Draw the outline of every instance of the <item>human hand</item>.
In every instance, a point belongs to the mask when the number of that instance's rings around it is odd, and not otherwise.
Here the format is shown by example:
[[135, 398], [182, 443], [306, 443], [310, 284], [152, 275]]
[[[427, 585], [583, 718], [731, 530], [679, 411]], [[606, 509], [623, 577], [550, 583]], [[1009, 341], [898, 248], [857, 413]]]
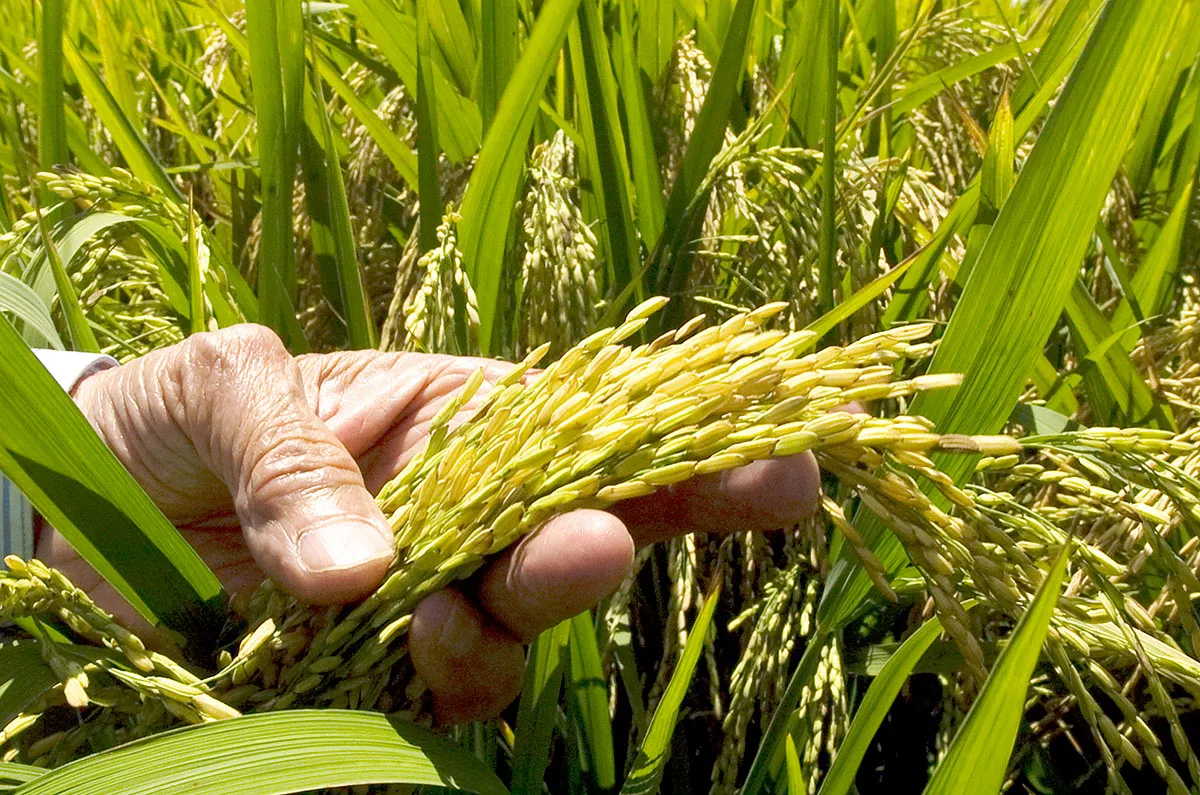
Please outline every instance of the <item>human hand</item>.
[[[272, 331], [246, 325], [191, 337], [185, 342], [89, 377], [78, 385], [73, 397], [95, 429], [162, 510], [177, 525], [231, 593], [247, 593], [268, 576], [302, 600], [326, 605], [363, 599], [380, 584], [393, 554], [391, 529], [372, 497], [421, 448], [431, 421], [448, 398], [481, 365], [492, 381], [512, 366], [501, 362], [457, 357], [365, 351], [291, 357]], [[408, 644], [415, 669], [430, 688], [439, 722], [457, 722], [496, 715], [519, 693], [523, 672], [523, 645], [543, 630], [597, 603], [628, 575], [635, 547], [694, 531], [767, 530], [789, 525], [815, 508], [820, 483], [814, 458], [806, 453], [688, 481], [604, 511], [580, 510], [560, 515], [489, 564], [472, 579], [428, 597], [415, 611]], [[125, 623], [138, 625], [134, 611], [51, 529], [40, 537], [37, 556], [64, 572]]]

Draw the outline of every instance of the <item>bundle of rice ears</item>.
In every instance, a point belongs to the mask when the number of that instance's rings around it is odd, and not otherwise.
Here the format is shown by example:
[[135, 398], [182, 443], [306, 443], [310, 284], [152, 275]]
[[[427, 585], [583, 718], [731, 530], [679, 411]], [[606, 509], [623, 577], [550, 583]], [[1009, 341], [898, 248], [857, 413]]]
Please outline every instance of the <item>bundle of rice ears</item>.
[[[895, 381], [896, 362], [928, 356], [930, 324], [915, 324], [871, 335], [846, 346], [815, 350], [816, 332], [764, 330], [763, 325], [787, 306], [773, 303], [707, 328], [699, 317], [645, 345], [625, 345], [667, 301], [653, 298], [632, 311], [622, 325], [592, 334], [539, 373], [533, 370], [547, 348], [539, 348], [496, 383], [487, 384], [478, 370], [431, 423], [427, 444], [376, 498], [395, 529], [396, 555], [383, 585], [357, 607], [316, 608], [299, 603], [268, 582], [247, 601], [248, 632], [237, 648], [222, 652], [213, 673], [201, 680], [179, 663], [152, 652], [128, 632], [113, 632], [113, 622], [59, 574], [35, 563], [10, 562], [10, 575], [0, 581], [0, 616], [48, 612], [60, 615], [87, 638], [123, 652], [135, 670], [108, 674], [148, 703], [163, 702], [170, 716], [194, 722], [302, 705], [379, 709], [428, 716], [422, 686], [408, 663], [405, 639], [414, 609], [424, 597], [474, 572], [487, 560], [558, 514], [580, 508], [604, 508], [693, 477], [739, 467], [758, 460], [813, 451], [851, 467], [892, 451], [964, 450], [1002, 455], [1021, 449], [1010, 437], [939, 436], [919, 417], [885, 419], [841, 410], [847, 403], [896, 397], [959, 383], [957, 376], [933, 375]], [[137, 736], [165, 714], [158, 708], [115, 722]], [[86, 703], [86, 687], [72, 687], [72, 704]], [[478, 407], [458, 425], [463, 409], [473, 398]]]

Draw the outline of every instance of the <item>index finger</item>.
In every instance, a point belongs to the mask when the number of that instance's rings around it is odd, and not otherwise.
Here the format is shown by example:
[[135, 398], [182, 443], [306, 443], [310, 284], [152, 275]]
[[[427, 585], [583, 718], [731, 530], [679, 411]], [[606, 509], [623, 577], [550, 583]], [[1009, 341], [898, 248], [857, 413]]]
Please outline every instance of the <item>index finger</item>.
[[708, 532], [767, 531], [791, 526], [815, 511], [820, 500], [820, 472], [815, 458], [810, 452], [792, 456], [758, 461], [739, 468], [694, 478], [665, 488], [653, 494], [620, 502], [608, 509], [623, 521], [639, 547], [691, 532]]

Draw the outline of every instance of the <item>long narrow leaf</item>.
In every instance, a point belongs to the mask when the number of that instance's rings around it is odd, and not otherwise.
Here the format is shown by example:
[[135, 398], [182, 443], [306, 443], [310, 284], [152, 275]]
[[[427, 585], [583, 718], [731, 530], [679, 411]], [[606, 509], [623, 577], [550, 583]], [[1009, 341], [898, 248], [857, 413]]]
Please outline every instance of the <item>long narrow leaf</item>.
[[42, 0], [42, 26], [40, 46], [40, 81], [41, 95], [38, 144], [40, 165], [44, 169], [50, 169], [55, 165], [67, 163], [68, 154], [63, 89], [63, 23], [67, 8], [63, 0]]
[[544, 5], [498, 107], [496, 116], [485, 140], [462, 203], [459, 239], [466, 271], [477, 294], [479, 314], [479, 346], [485, 356], [494, 348], [493, 336], [497, 321], [502, 270], [513, 206], [516, 199], [527, 145], [541, 98], [580, 0], [549, 0]]
[[312, 77], [312, 90], [306, 96], [306, 133], [301, 140], [303, 170], [306, 181], [306, 199], [311, 225], [314, 253], [322, 274], [326, 297], [339, 313], [346, 326], [350, 348], [371, 350], [377, 346], [377, 333], [371, 316], [361, 270], [358, 265], [354, 232], [332, 125], [329, 119], [320, 79], [315, 73]]
[[944, 91], [950, 86], [973, 77], [998, 65], [1018, 58], [1021, 47], [1035, 52], [1045, 42], [1046, 34], [1019, 43], [1010, 41], [996, 46], [987, 51], [961, 60], [952, 65], [928, 74], [922, 75], [920, 79], [897, 90], [894, 102], [888, 109], [898, 115], [915, 109]]
[[[1112, 323], [1113, 329], [1120, 330], [1135, 322], [1134, 301], [1144, 315], [1155, 316], [1163, 310], [1173, 292], [1178, 275], [1179, 259], [1190, 195], [1190, 181], [1184, 181], [1184, 188], [1179, 199], [1159, 231], [1158, 235], [1132, 279], [1133, 300], [1123, 300], [1114, 313]], [[1122, 345], [1128, 351], [1132, 350], [1141, 335], [1135, 330], [1131, 330], [1122, 336]]]
[[786, 769], [787, 795], [807, 795], [808, 792], [795, 743], [791, 735], [786, 737]]
[[483, 129], [485, 136], [495, 115], [498, 104], [515, 66], [519, 45], [519, 23], [516, 0], [483, 0], [482, 6], [480, 107]]
[[46, 257], [49, 263], [57, 292], [59, 307], [65, 319], [69, 334], [72, 348], [79, 351], [100, 352], [100, 347], [92, 330], [88, 323], [69, 275], [55, 243], [51, 237], [45, 215], [38, 211], [37, 221]]
[[400, 135], [390, 128], [386, 122], [358, 96], [357, 92], [348, 84], [326, 58], [322, 58], [320, 62], [321, 74], [368, 132], [400, 176], [415, 190], [418, 184], [417, 163], [416, 155]]
[[160, 268], [159, 283], [173, 310], [185, 318], [190, 317], [190, 307], [185, 286], [188, 282], [187, 251], [177, 235], [154, 221], [112, 212], [92, 212], [57, 227], [53, 240], [54, 246], [68, 272], [78, 267], [77, 260], [82, 251], [102, 233], [123, 233], [135, 231], [142, 234], [147, 245], [159, 256], [153, 258]]
[[[410, 96], [418, 95], [416, 81], [416, 20], [410, 15], [402, 14], [396, 6], [387, 0], [350, 0], [349, 5], [368, 31], [373, 42], [403, 83]], [[478, 107], [469, 99], [461, 95], [436, 67], [431, 73], [438, 99], [437, 110], [442, 146], [451, 162], [460, 162], [476, 153], [481, 139], [481, 121]]]
[[0, 410], [7, 421], [0, 423], [0, 470], [22, 490], [45, 519], [68, 539], [77, 552], [151, 623], [162, 624], [195, 638], [212, 637], [224, 598], [220, 583], [93, 431], [78, 409], [31, 353], [6, 319], [0, 318]]
[[565, 664], [565, 651], [570, 631], [569, 619], [540, 634], [530, 646], [524, 684], [518, 708], [515, 745], [513, 749], [511, 790], [514, 795], [541, 795], [545, 771], [550, 761], [550, 750]]
[[185, 242], [186, 246], [189, 286], [190, 333], [198, 333], [206, 330], [207, 326], [205, 315], [203, 275], [201, 268], [199, 250], [199, 240], [196, 226], [193, 201], [189, 200], [188, 215], [188, 234]]
[[91, 0], [97, 27], [95, 41], [99, 49], [106, 81], [123, 114], [127, 117], [137, 117], [138, 109], [134, 86], [130, 76], [129, 48], [133, 46], [131, 31], [122, 28], [122, 21], [114, 11], [122, 6], [115, 0]]
[[816, 332], [820, 336], [824, 336], [839, 324], [869, 304], [881, 295], [898, 280], [902, 278], [914, 264], [920, 260], [923, 252], [919, 252], [875, 279], [838, 303], [834, 308], [809, 324], [806, 329]]
[[649, 85], [656, 85], [667, 66], [676, 41], [675, 32], [675, 3], [671, 0], [643, 0], [639, 5], [639, 23], [637, 31], [637, 44], [638, 64]]
[[[90, 146], [87, 129], [72, 108], [65, 108], [65, 115], [67, 144], [79, 167], [95, 175], [107, 175], [111, 173], [111, 168]], [[25, 77], [33, 86], [27, 85], [24, 80], [18, 80], [15, 75], [0, 69], [0, 84], [20, 102], [28, 106], [38, 105], [40, 83], [39, 74], [26, 64], [11, 47], [0, 48], [8, 62], [16, 64]]]
[[[1102, 0], [1069, 0], [1033, 63], [1034, 73], [1023, 75], [1013, 90], [1011, 106], [1016, 115], [1013, 132], [1014, 142], [1019, 142], [1031, 128], [1055, 93], [1055, 89], [1076, 61], [1095, 20], [1095, 9]], [[959, 196], [939, 227], [921, 263], [915, 265], [901, 284], [885, 312], [883, 320], [884, 325], [915, 319], [921, 315], [926, 304], [925, 289], [936, 273], [936, 268], [949, 241], [957, 234], [964, 234], [974, 222], [980, 199], [980, 183], [978, 177]]]
[[579, 106], [580, 126], [588, 145], [585, 150], [592, 188], [599, 196], [600, 230], [609, 259], [611, 284], [623, 287], [629, 284], [640, 260], [640, 253], [633, 220], [634, 215], [632, 189], [617, 102], [617, 89], [608, 54], [609, 45], [604, 36], [595, 0], [581, 0], [578, 16], [578, 33], [571, 33], [572, 63], [579, 95], [585, 99]]
[[[910, 410], [934, 421], [942, 432], [994, 433], [1007, 418], [1062, 308], [1154, 73], [1144, 66], [1165, 41], [1180, 5], [1179, 1], [1149, 4], [1109, 2], [991, 232], [931, 366], [934, 371], [964, 374], [961, 388], [918, 396]], [[821, 620], [838, 625], [853, 614], [871, 584], [852, 558], [842, 554], [833, 566], [819, 612]], [[897, 540], [872, 516], [854, 522], [886, 567], [897, 566], [904, 556]], [[942, 460], [945, 470], [957, 478], [972, 466], [971, 458]]]
[[437, 101], [433, 78], [432, 38], [430, 29], [429, 8], [437, 4], [437, 0], [417, 0], [417, 92], [416, 96], [419, 220], [419, 241], [421, 254], [437, 246], [437, 229], [442, 220], [441, 186], [438, 174], [439, 148], [437, 126]]
[[475, 43], [458, 0], [434, 0], [426, 8], [429, 30], [457, 90], [464, 96], [472, 96], [476, 67]]
[[983, 688], [925, 790], [925, 795], [980, 795], [1000, 792], [1024, 709], [1026, 695], [1058, 599], [1069, 558], [1070, 544], [1064, 546], [996, 663]]
[[279, 0], [248, 0], [246, 7], [246, 30], [249, 47], [251, 76], [259, 135], [257, 144], [262, 192], [262, 236], [259, 269], [258, 297], [260, 301], [260, 321], [275, 329], [296, 352], [307, 347], [306, 341], [292, 337], [286, 318], [294, 315], [293, 307], [296, 294], [296, 272], [292, 224], [292, 200], [295, 160], [299, 140], [294, 129], [289, 129], [288, 94], [283, 75], [284, 54], [280, 39]]
[[[629, 3], [619, 3], [621, 31], [619, 61], [620, 65], [619, 76], [622, 88], [621, 94], [628, 132], [626, 140], [629, 146], [630, 167], [637, 197], [637, 223], [645, 246], [653, 251], [662, 232], [665, 213], [663, 188], [641, 76], [636, 63], [633, 28], [630, 18]], [[641, 13], [646, 14], [655, 0], [640, 3]]]
[[35, 780], [46, 773], [45, 769], [11, 762], [0, 762], [0, 781], [5, 781], [17, 784]]
[[836, 199], [837, 167], [838, 56], [841, 42], [839, 23], [841, 6], [838, 0], [824, 0], [821, 4], [821, 17], [823, 24], [819, 35], [824, 79], [819, 81], [819, 91], [808, 92], [809, 97], [821, 97], [823, 141], [820, 243], [818, 259], [818, 296], [822, 311], [828, 313], [834, 306], [834, 268], [837, 257]]
[[616, 785], [616, 777], [612, 721], [609, 714], [607, 684], [596, 639], [596, 631], [590, 611], [585, 611], [571, 619], [568, 648], [569, 654], [570, 696], [573, 701], [573, 716], [579, 731], [580, 751], [579, 755], [585, 771], [595, 786], [602, 790], [608, 790]]
[[904, 684], [908, 681], [913, 669], [942, 631], [940, 620], [933, 618], [925, 623], [902, 644], [876, 676], [858, 708], [846, 736], [839, 746], [837, 755], [821, 784], [818, 795], [846, 795], [854, 785], [854, 779], [875, 735]]
[[486, 795], [507, 792], [497, 778], [469, 753], [424, 729], [391, 720], [377, 713], [332, 710], [299, 710], [248, 716], [171, 731], [81, 759], [50, 772], [19, 789], [20, 795], [151, 795], [155, 793], [185, 791], [191, 795], [277, 795], [308, 790], [378, 783], [439, 785]]
[[[704, 213], [699, 205], [708, 206], [706, 201], [696, 202], [697, 196], [712, 161], [721, 148], [744, 69], [747, 47], [758, 0], [738, 0], [703, 104], [695, 123], [667, 204], [664, 227], [656, 252], [651, 257], [650, 283], [662, 294], [677, 293], [685, 282], [690, 267], [692, 244]], [[684, 302], [675, 301], [661, 320], [666, 325], [677, 323], [685, 309]]]
[[[1178, 0], [1145, 5], [1110, 2], [994, 226], [930, 368], [935, 371], [964, 373], [962, 388], [923, 395], [914, 400], [913, 412], [932, 418], [943, 432], [989, 433], [1001, 427], [1071, 287], [1123, 149], [1133, 131], [1153, 73], [1143, 67], [1149, 54], [1159, 52], [1182, 4]], [[970, 460], [962, 457], [950, 465], [956, 474], [971, 466]], [[991, 299], [999, 294], [1008, 298], [998, 305]]]
[[81, 55], [73, 44], [68, 41], [65, 50], [66, 59], [92, 107], [101, 119], [132, 171], [136, 176], [157, 187], [167, 195], [182, 203], [185, 199], [151, 151], [143, 138], [94, 69]]
[[632, 767], [621, 789], [622, 795], [655, 795], [658, 791], [669, 757], [670, 748], [683, 699], [690, 684], [708, 636], [720, 591], [715, 587], [705, 600], [690, 631], [688, 640], [651, 721]]
[[1161, 428], [1173, 428], [1174, 422], [1166, 408], [1156, 401], [1151, 390], [1124, 347], [1116, 343], [1124, 329], [1113, 329], [1083, 284], [1077, 279], [1067, 299], [1066, 308], [1069, 329], [1078, 354], [1086, 360], [1082, 366], [1085, 383], [1089, 388], [1090, 404], [1100, 424], [1148, 425]]
[[19, 279], [6, 273], [0, 272], [0, 312], [10, 313], [13, 318], [25, 323], [26, 337], [31, 331], [39, 337], [42, 344], [61, 350], [64, 346], [50, 315], [50, 309], [37, 293]]

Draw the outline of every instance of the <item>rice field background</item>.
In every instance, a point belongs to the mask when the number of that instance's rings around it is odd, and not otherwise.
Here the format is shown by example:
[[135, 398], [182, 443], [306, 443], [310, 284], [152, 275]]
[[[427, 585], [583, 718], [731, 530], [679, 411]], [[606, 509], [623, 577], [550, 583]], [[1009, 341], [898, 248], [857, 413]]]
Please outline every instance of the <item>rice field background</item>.
[[[0, 31], [0, 456], [0, 468], [149, 615], [213, 651], [207, 662], [154, 656], [45, 566], [13, 559], [0, 581], [0, 612], [31, 637], [0, 643], [0, 792], [65, 792], [274, 793], [331, 790], [638, 793], [1184, 793], [1200, 791], [1200, 614], [1200, 424], [1200, 3], [1190, 0], [355, 0], [339, 3], [281, 0], [12, 0]], [[242, 618], [228, 616], [213, 574], [165, 541], [174, 531], [32, 363], [27, 346], [103, 351], [123, 361], [241, 321], [270, 326], [294, 353], [372, 348], [526, 359], [541, 348], [584, 407], [608, 394], [581, 375], [592, 362], [631, 363], [613, 383], [653, 388], [671, 349], [691, 352], [685, 370], [747, 403], [682, 404], [692, 453], [663, 435], [636, 439], [643, 466], [598, 459], [598, 488], [652, 489], [717, 457], [696, 435], [752, 457], [812, 448], [825, 472], [822, 511], [778, 533], [686, 537], [640, 551], [634, 577], [598, 607], [542, 635], [529, 647], [523, 696], [497, 720], [432, 733], [416, 699], [347, 696], [339, 661], [312, 671], [322, 626], [356, 621], [349, 612], [324, 618], [265, 594]], [[85, 493], [103, 493], [148, 548], [142, 558], [115, 557], [105, 528], [68, 508]], [[551, 392], [514, 389], [513, 409], [550, 415]], [[387, 487], [394, 511], [420, 502], [417, 474]], [[404, 683], [403, 663], [392, 660], [374, 681]], [[152, 588], [166, 570], [182, 584], [173, 595]], [[747, 363], [780, 376], [763, 388]], [[872, 417], [837, 410], [857, 397]], [[289, 698], [285, 681], [319, 681]], [[568, 466], [565, 441], [545, 460]]]

